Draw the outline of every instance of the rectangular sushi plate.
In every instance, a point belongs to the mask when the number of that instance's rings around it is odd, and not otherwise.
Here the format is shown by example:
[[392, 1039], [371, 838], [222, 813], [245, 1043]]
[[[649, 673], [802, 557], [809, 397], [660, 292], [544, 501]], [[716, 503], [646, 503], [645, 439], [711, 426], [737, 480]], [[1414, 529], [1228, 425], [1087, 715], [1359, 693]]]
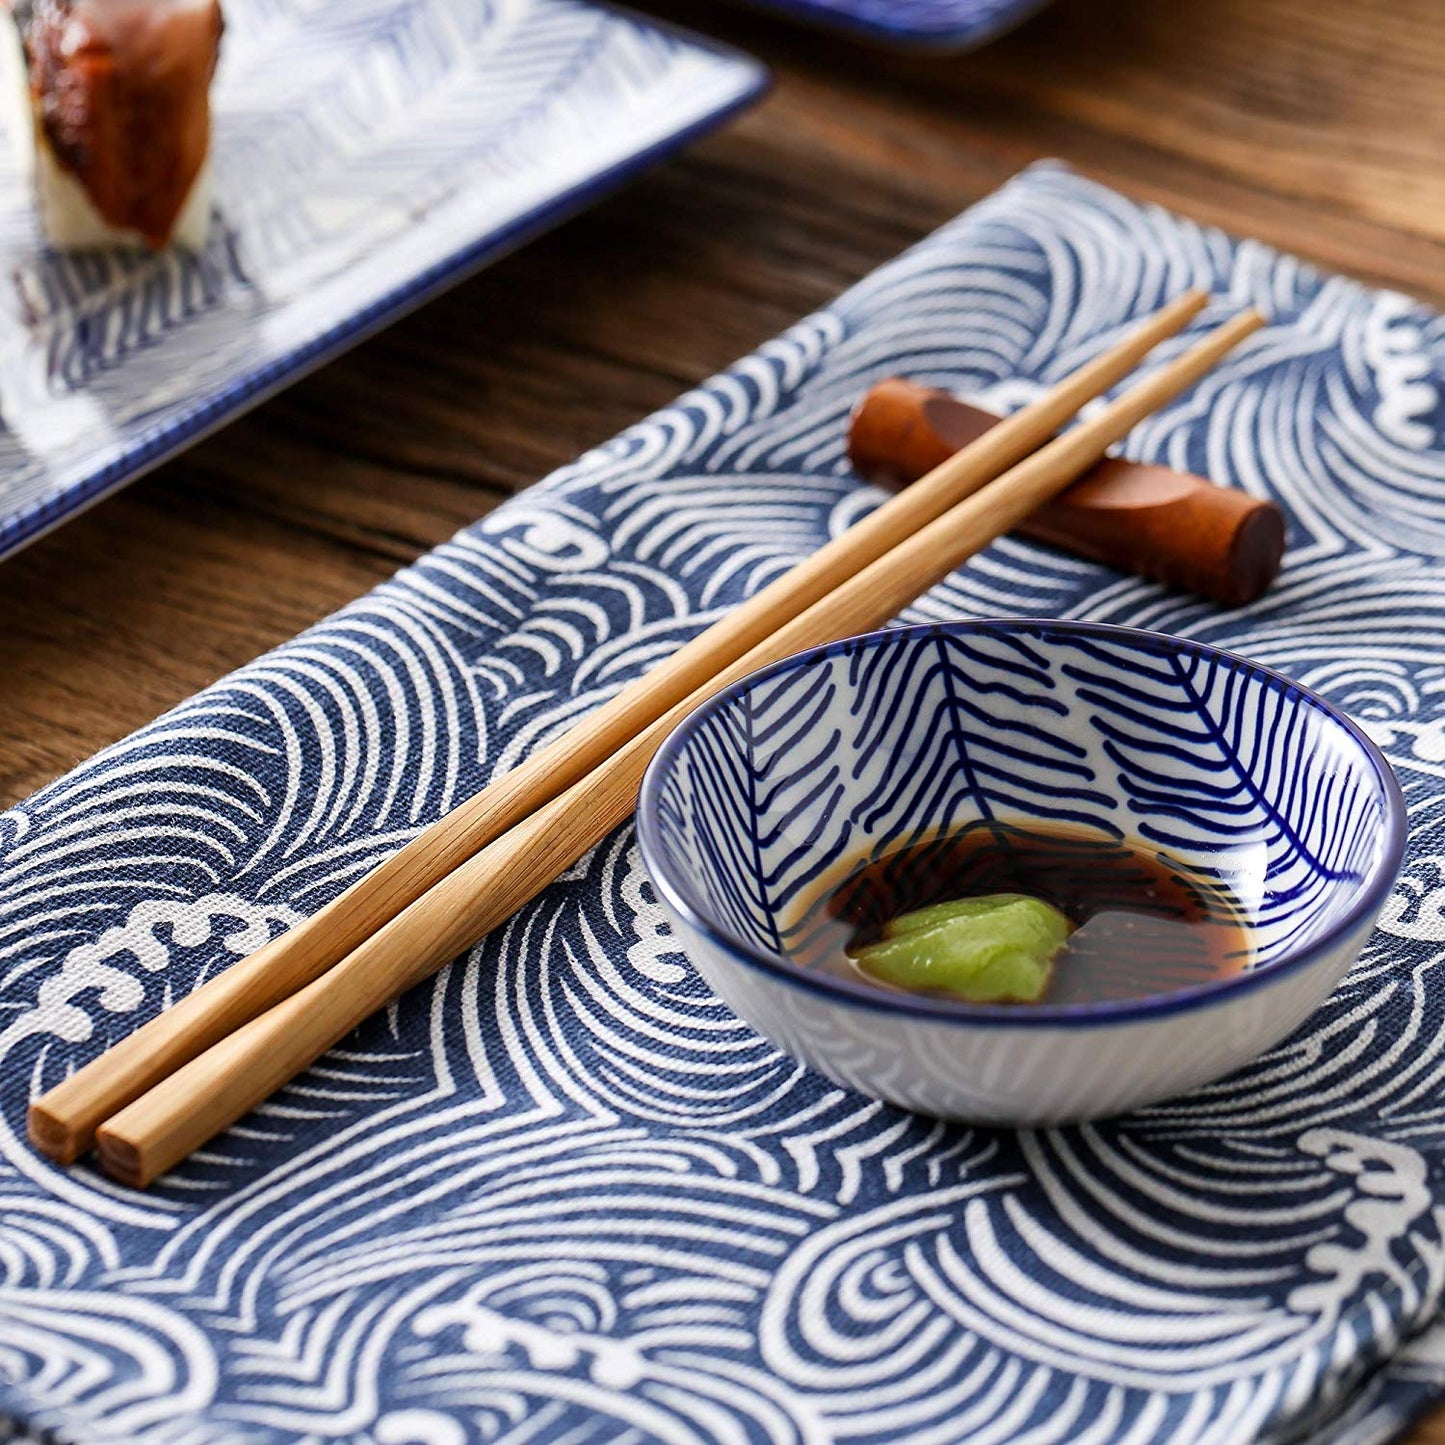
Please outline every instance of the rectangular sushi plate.
[[767, 78], [755, 61], [635, 16], [575, 0], [354, 0], [328, 7], [311, 0], [232, 0], [213, 94], [215, 213], [205, 251], [58, 253], [44, 246], [12, 136], [0, 136], [0, 557], [7, 555], [393, 320], [601, 195], [631, 174], [759, 96]]

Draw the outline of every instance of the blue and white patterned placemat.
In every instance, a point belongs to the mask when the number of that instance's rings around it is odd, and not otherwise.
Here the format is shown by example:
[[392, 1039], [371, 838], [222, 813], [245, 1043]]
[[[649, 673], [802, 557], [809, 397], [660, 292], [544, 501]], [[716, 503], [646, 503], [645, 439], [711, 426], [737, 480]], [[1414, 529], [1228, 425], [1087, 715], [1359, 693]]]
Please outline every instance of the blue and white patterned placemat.
[[773, 10], [832, 29], [895, 46], [952, 51], [963, 51], [981, 46], [1042, 8], [1049, 0], [745, 0], [749, 4]]
[[757, 97], [766, 81], [761, 65], [647, 19], [576, 0], [241, 0], [226, 7], [227, 27], [214, 88], [215, 217], [205, 254], [55, 253], [43, 246], [0, 105], [0, 557], [21, 546], [416, 305], [620, 184], [624, 178]]
[[[0, 1410], [72, 1442], [840, 1441], [1274, 1441], [1327, 1430], [1332, 1441], [1378, 1441], [1445, 1385], [1445, 1334], [1406, 1343], [1437, 1315], [1445, 1272], [1445, 478], [1445, 321], [1425, 310], [1040, 166], [721, 377], [502, 508], [365, 599], [92, 760], [0, 820]], [[361, 870], [877, 501], [843, 459], [846, 410], [869, 382], [897, 370], [1013, 407], [1192, 283], [1276, 318], [1194, 393], [1138, 429], [1129, 450], [1281, 498], [1292, 514], [1289, 566], [1268, 598], [1233, 614], [1017, 541], [1001, 544], [913, 610], [913, 617], [1044, 612], [1160, 627], [1239, 649], [1317, 689], [1363, 721], [1398, 768], [1414, 814], [1408, 867], [1361, 962], [1316, 1019], [1259, 1064], [1194, 1096], [1098, 1127], [1020, 1134], [943, 1126], [846, 1093], [779, 1056], [707, 994], [670, 938], [625, 829], [466, 958], [366, 1026], [302, 1079], [147, 1195], [39, 1161], [22, 1142], [26, 1100], [171, 1000], [334, 894]]]

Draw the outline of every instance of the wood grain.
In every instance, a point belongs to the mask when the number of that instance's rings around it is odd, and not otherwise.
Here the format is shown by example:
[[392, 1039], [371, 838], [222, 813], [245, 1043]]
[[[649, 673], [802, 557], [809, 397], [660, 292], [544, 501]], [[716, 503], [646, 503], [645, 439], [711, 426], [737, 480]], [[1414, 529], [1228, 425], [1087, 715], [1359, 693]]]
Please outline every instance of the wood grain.
[[[1286, 515], [1276, 502], [1166, 467], [1114, 456], [1102, 459], [1060, 497], [1040, 507], [1021, 523], [1018, 534], [1209, 599], [1236, 608], [1261, 597], [1278, 576], [1286, 543]], [[950, 393], [896, 375], [874, 384], [855, 406], [849, 426], [848, 453], [858, 475], [892, 489], [912, 484], [996, 425], [1000, 415], [967, 403]]]
[[[1064, 0], [978, 56], [955, 59], [894, 58], [705, 0], [633, 0], [645, 8], [743, 45], [775, 66], [777, 88], [762, 108], [368, 344], [0, 567], [0, 806], [15, 801], [96, 750], [340, 605], [512, 493], [754, 347], [1043, 154], [1059, 156], [1115, 187], [1360, 276], [1445, 304], [1445, 108], [1445, 7], [1440, 0], [1172, 0]], [[1414, 1445], [1445, 1445], [1445, 1417], [1418, 1430]]]

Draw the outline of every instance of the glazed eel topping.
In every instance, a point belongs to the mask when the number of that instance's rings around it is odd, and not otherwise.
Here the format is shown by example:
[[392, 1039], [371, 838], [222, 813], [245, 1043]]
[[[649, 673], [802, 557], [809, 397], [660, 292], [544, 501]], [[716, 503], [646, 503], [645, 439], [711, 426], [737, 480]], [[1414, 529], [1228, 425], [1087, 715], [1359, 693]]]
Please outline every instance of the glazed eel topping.
[[101, 219], [119, 232], [135, 233], [154, 248], [166, 245], [207, 157], [210, 140], [209, 86], [216, 62], [223, 20], [216, 0], [19, 0], [12, 10], [23, 41], [39, 144], [48, 144], [56, 162], [78, 182]]

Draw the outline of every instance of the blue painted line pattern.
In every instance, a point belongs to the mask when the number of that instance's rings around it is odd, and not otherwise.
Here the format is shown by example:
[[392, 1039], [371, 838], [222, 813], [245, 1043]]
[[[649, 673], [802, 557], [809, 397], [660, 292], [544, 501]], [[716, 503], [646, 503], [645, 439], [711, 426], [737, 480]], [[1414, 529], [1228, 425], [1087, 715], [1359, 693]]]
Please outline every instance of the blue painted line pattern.
[[[1445, 1336], [1430, 1333], [1445, 1283], [1445, 671], [1445, 319], [1423, 308], [1040, 166], [712, 381], [522, 495], [373, 592], [0, 816], [0, 1412], [64, 1441], [709, 1441], [1078, 1440], [1145, 1442], [1380, 1440], [1445, 1387]], [[1210, 287], [1218, 304], [1200, 325], [1251, 302], [1275, 319], [1197, 389], [1135, 430], [1127, 451], [1279, 498], [1291, 517], [1288, 567], [1268, 597], [1232, 613], [1021, 541], [1002, 541], [908, 611], [914, 623], [980, 615], [1073, 617], [1162, 629], [1241, 652], [1313, 689], [1357, 719], [1391, 759], [1411, 810], [1406, 868], [1360, 961], [1316, 1017], [1262, 1061], [1195, 1095], [1098, 1127], [1020, 1134], [967, 1130], [894, 1111], [796, 1068], [709, 996], [671, 936], [625, 828], [467, 956], [360, 1029], [303, 1078], [144, 1196], [39, 1161], [23, 1141], [25, 1102], [163, 1006], [287, 925], [880, 500], [845, 464], [845, 417], [869, 383], [899, 370], [1001, 409], [1016, 408], [1189, 284]], [[1226, 714], [1227, 677], [1176, 678]]]

